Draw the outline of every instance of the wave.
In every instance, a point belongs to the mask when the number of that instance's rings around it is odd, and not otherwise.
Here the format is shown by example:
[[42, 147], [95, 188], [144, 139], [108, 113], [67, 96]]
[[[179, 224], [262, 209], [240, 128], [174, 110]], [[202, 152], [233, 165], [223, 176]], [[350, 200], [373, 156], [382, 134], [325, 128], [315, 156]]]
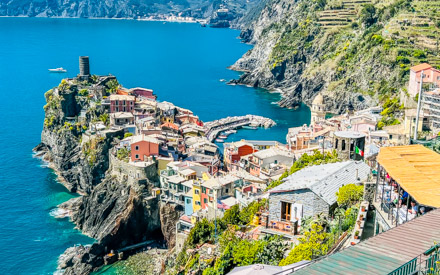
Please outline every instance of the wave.
[[49, 213], [49, 215], [55, 218], [60, 219], [65, 218], [70, 216], [70, 211], [65, 209], [59, 208], [53, 208]]

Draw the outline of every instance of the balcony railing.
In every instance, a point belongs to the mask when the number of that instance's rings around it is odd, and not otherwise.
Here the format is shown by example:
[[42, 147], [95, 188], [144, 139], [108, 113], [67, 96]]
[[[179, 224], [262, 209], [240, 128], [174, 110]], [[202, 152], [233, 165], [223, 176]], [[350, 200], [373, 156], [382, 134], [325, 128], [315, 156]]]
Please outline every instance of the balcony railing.
[[429, 250], [426, 252], [416, 257], [410, 261], [391, 272], [387, 275], [406, 275], [419, 274], [423, 275], [434, 274], [439, 274], [440, 268], [439, 257], [439, 253], [437, 249], [438, 248], [434, 248]]

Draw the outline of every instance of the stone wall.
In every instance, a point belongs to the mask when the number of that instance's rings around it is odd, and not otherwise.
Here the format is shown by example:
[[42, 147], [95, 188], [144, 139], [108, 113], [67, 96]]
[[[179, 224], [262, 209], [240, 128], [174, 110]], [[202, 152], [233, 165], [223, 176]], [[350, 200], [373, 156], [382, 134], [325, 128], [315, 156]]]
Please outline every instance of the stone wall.
[[368, 201], [371, 205], [373, 202], [376, 187], [376, 183], [374, 182], [368, 182], [364, 184], [364, 192], [363, 199], [364, 201]]
[[303, 217], [315, 216], [317, 214], [322, 213], [329, 214], [329, 205], [314, 193], [307, 189], [303, 189], [294, 191], [281, 193], [274, 193], [270, 194], [269, 201], [269, 220], [277, 221], [281, 220], [281, 202], [297, 203], [303, 205]]
[[129, 184], [141, 184], [154, 183], [154, 186], [148, 186], [151, 187], [158, 187], [159, 183], [157, 172], [157, 164], [154, 162], [149, 163], [144, 167], [139, 167], [124, 161], [120, 160], [111, 153], [109, 153], [111, 174], [117, 177], [120, 182], [125, 182]]

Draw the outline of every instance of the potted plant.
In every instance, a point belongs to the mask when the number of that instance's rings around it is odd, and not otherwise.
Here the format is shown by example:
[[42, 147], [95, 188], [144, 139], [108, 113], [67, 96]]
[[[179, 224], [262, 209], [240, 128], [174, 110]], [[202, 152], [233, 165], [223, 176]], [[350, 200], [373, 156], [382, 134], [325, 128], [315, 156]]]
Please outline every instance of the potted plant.
[[357, 223], [358, 227], [361, 228], [362, 221], [360, 220], [358, 220]]
[[364, 219], [364, 215], [362, 213], [360, 216], [360, 220], [363, 221]]
[[364, 212], [366, 211], [366, 207], [364, 205], [361, 207], [361, 211]]
[[354, 237], [355, 239], [359, 239], [359, 231], [356, 231]]

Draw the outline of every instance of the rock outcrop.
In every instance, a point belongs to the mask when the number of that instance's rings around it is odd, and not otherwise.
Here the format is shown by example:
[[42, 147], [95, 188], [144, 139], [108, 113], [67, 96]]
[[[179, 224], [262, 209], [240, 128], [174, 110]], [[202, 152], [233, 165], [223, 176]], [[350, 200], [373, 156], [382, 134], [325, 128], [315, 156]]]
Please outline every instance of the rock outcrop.
[[176, 224], [180, 217], [184, 211], [183, 207], [179, 205], [171, 204], [161, 203], [160, 207], [160, 211], [161, 231], [169, 249], [172, 249], [175, 245], [176, 237], [175, 239], [176, 229]]
[[65, 274], [88, 274], [104, 263], [103, 256], [113, 250], [148, 240], [161, 238], [158, 199], [152, 195], [151, 188], [157, 185], [157, 174], [142, 181], [142, 184], [135, 182], [129, 183], [114, 176], [109, 169], [109, 152], [117, 140], [123, 138], [123, 130], [107, 128], [98, 132], [94, 131], [98, 122], [104, 125], [109, 121], [108, 112], [100, 103], [108, 93], [107, 81], [116, 81], [115, 77], [102, 77], [88, 82], [76, 80], [64, 80], [59, 86], [52, 89], [46, 93], [45, 118], [41, 142], [34, 150], [46, 160], [59, 176], [60, 181], [72, 192], [77, 192], [83, 195], [58, 206], [69, 211], [71, 219], [82, 232], [97, 241], [90, 247], [84, 247], [80, 246], [68, 249], [60, 258], [59, 267], [65, 270]]

